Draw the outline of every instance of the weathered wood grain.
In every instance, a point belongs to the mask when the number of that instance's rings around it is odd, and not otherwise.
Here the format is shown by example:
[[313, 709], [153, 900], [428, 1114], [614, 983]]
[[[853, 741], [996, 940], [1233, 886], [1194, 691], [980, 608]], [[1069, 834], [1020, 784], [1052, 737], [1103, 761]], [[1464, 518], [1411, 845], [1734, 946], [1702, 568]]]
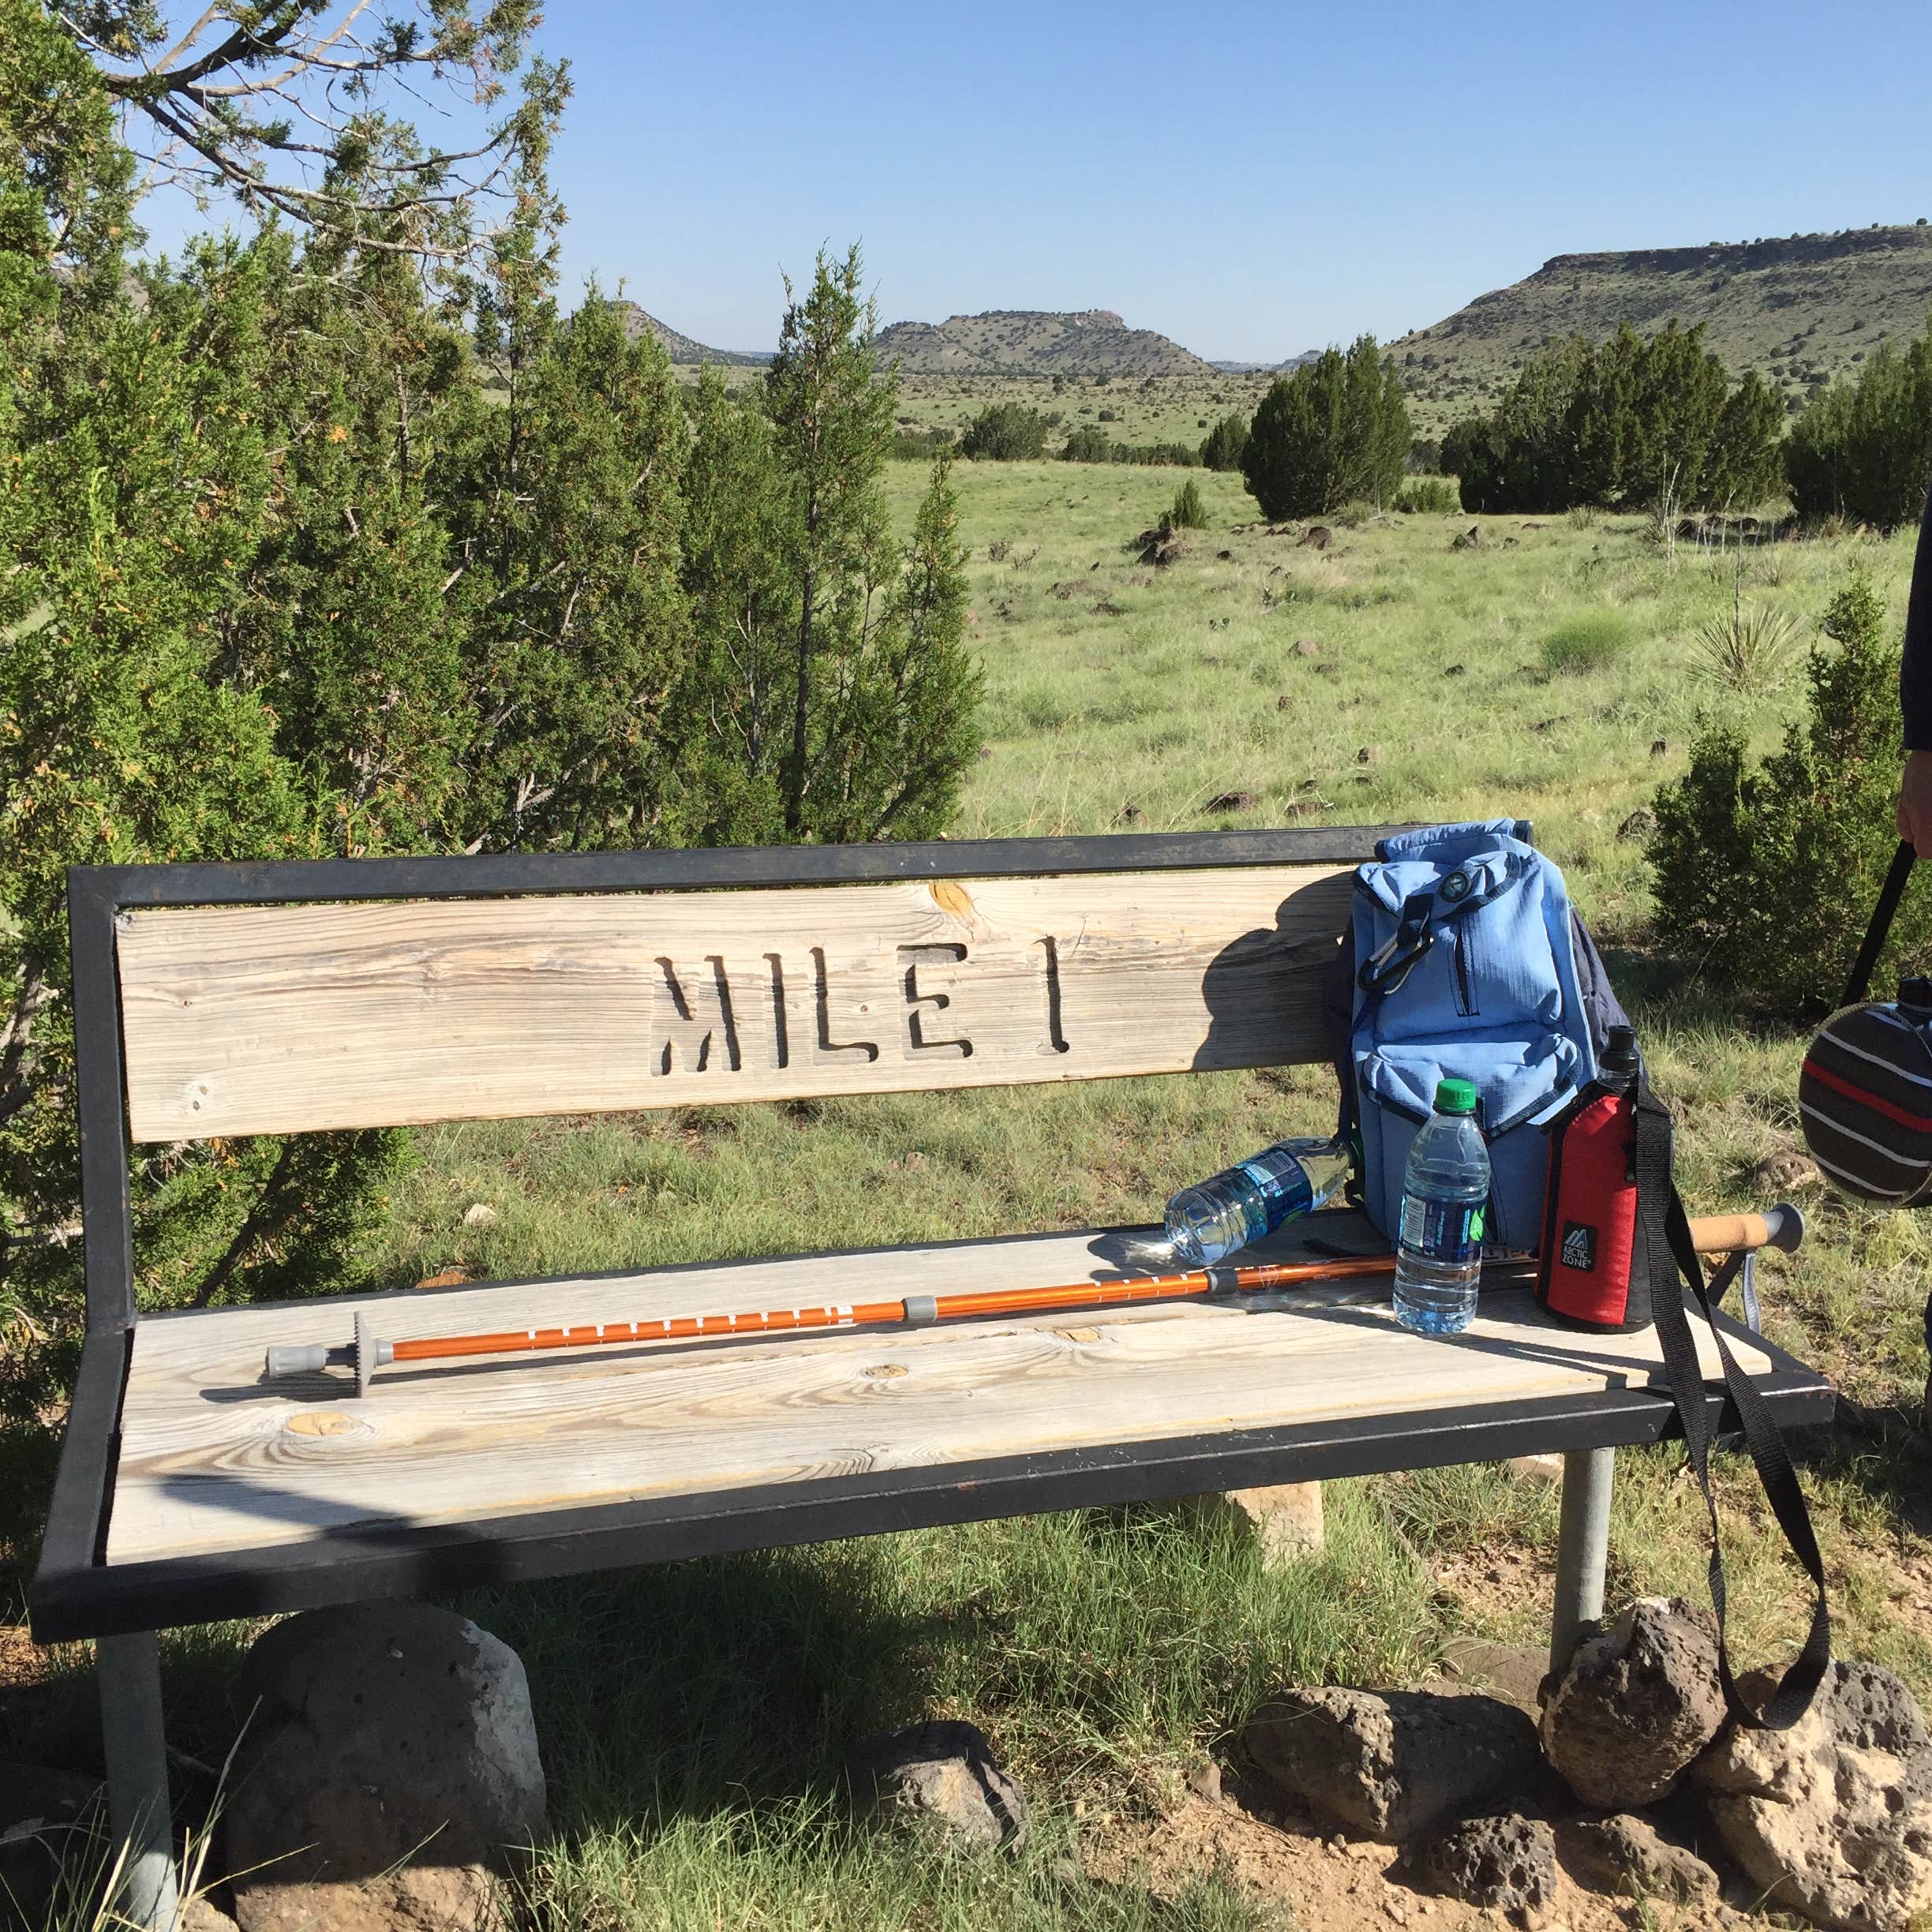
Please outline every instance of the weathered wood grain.
[[144, 910], [121, 915], [118, 956], [131, 1133], [141, 1141], [867, 1092], [953, 1088], [1285, 1063], [1325, 1058], [1320, 987], [1349, 910], [1350, 868], [1317, 866], [517, 900]]
[[[1479, 1321], [1461, 1339], [1418, 1338], [1395, 1326], [1383, 1295], [1362, 1285], [1297, 1293], [1270, 1312], [1194, 1305], [985, 1322], [923, 1331], [837, 1331], [798, 1338], [492, 1359], [482, 1365], [384, 1370], [364, 1401], [343, 1374], [264, 1386], [257, 1379], [269, 1342], [346, 1339], [356, 1309], [367, 1309], [378, 1335], [447, 1333], [568, 1318], [587, 1320], [1104, 1277], [1146, 1264], [1133, 1234], [1090, 1232], [980, 1242], [201, 1313], [146, 1320], [137, 1329], [108, 1552], [109, 1562], [303, 1541], [335, 1527], [383, 1522], [445, 1522], [653, 1495], [702, 1492], [874, 1469], [925, 1466], [1086, 1445], [1183, 1437], [1365, 1413], [1401, 1413], [1661, 1380], [1654, 1335], [1580, 1335], [1544, 1320], [1518, 1279], [1487, 1284]], [[1365, 1249], [1374, 1238], [1353, 1215], [1320, 1216], [1324, 1237]], [[1717, 1358], [1700, 1327], [1708, 1370]], [[1747, 1348], [1747, 1369], [1769, 1365]]]

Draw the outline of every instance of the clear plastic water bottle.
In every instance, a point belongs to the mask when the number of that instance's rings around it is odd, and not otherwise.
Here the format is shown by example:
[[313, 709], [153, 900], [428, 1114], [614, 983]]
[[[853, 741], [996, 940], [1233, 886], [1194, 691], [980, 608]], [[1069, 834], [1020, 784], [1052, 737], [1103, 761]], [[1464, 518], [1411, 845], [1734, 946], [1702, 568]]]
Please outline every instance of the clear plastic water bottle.
[[1174, 1195], [1166, 1210], [1166, 1231], [1176, 1255], [1192, 1267], [1211, 1265], [1268, 1234], [1287, 1220], [1320, 1207], [1341, 1191], [1350, 1171], [1351, 1154], [1348, 1140], [1301, 1138], [1281, 1141], [1240, 1164]]
[[1413, 1140], [1406, 1167], [1394, 1293], [1395, 1313], [1405, 1327], [1425, 1334], [1455, 1334], [1468, 1326], [1477, 1306], [1485, 1211], [1492, 1181], [1487, 1148], [1475, 1121], [1476, 1089], [1469, 1080], [1450, 1078], [1440, 1081], [1435, 1098], [1436, 1113]]

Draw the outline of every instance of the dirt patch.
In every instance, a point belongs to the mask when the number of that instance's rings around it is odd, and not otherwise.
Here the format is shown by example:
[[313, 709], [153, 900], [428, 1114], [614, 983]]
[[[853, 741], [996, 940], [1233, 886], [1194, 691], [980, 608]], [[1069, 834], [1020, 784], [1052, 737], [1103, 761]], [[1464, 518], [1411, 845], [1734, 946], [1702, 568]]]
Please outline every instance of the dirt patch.
[[1541, 1551], [1499, 1541], [1473, 1551], [1431, 1552], [1428, 1559], [1440, 1599], [1454, 1608], [1456, 1627], [1487, 1632], [1545, 1627], [1554, 1578], [1553, 1558]]
[[[1275, 1809], [1264, 1799], [1231, 1789], [1217, 1799], [1190, 1791], [1155, 1820], [1114, 1820], [1082, 1840], [1081, 1863], [1088, 1876], [1104, 1882], [1145, 1885], [1159, 1896], [1173, 1896], [1193, 1880], [1213, 1877], [1259, 1900], [1290, 1908], [1299, 1926], [1332, 1932], [1360, 1927], [1483, 1928], [1490, 1932], [1499, 1924], [1496, 1913], [1423, 1893], [1413, 1885], [1399, 1849], [1329, 1835], [1305, 1815]], [[1559, 1872], [1558, 1894], [1545, 1932], [1628, 1932], [1646, 1926], [1664, 1932], [1709, 1932], [1739, 1923], [1739, 1910], [1726, 1904], [1686, 1908], [1653, 1900], [1643, 1906], [1588, 1891]]]
[[44, 1649], [34, 1642], [25, 1624], [0, 1621], [0, 1691], [21, 1689], [36, 1684], [54, 1675], [63, 1654], [59, 1649]]

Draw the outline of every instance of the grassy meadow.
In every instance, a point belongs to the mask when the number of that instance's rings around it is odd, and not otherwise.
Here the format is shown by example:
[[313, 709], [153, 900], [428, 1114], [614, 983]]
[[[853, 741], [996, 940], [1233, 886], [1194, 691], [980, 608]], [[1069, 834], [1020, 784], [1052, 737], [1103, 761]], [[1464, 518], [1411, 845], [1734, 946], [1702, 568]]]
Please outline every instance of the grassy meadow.
[[1177, 443], [1197, 448], [1214, 421], [1235, 410], [1250, 417], [1273, 377], [1262, 372], [1155, 377], [1115, 376], [1102, 384], [1088, 376], [1068, 376], [1058, 388], [1051, 376], [1019, 375], [1000, 376], [901, 373], [898, 425], [907, 432], [947, 429], [957, 438], [975, 415], [992, 402], [1013, 401], [1059, 420], [1049, 431], [1048, 447], [1056, 451], [1075, 427], [1099, 427], [1114, 441], [1131, 445]]
[[[462, 1607], [519, 1649], [529, 1666], [552, 1792], [553, 1840], [538, 1851], [528, 1905], [551, 1928], [1239, 1928], [1283, 1923], [1277, 1908], [1211, 1879], [1166, 1896], [1083, 1876], [1078, 1849], [1092, 1832], [1158, 1815], [1192, 1764], [1219, 1751], [1271, 1681], [1423, 1681], [1458, 1634], [1533, 1643], [1544, 1634], [1557, 1523], [1552, 1489], [1476, 1467], [1331, 1485], [1326, 1552], [1278, 1577], [1224, 1526], [1173, 1514], [1054, 1516], [532, 1586], [465, 1598]], [[1753, 1170], [1795, 1146], [1797, 1035], [1740, 1025], [1719, 998], [1649, 960], [1643, 842], [1619, 829], [1683, 763], [1699, 707], [1743, 708], [1765, 747], [1802, 709], [1802, 666], [1748, 700], [1702, 675], [1694, 633], [1735, 595], [1740, 553], [1647, 542], [1638, 519], [1484, 519], [1477, 548], [1451, 549], [1472, 519], [1376, 519], [1339, 530], [1326, 555], [1266, 531], [1236, 479], [1196, 472], [1212, 520], [1169, 569], [1143, 568], [1123, 545], [1170, 502], [1182, 472], [1042, 463], [956, 470], [972, 565], [974, 630], [987, 668], [986, 751], [967, 784], [956, 837], [1527, 816], [1604, 943], [1683, 1128], [1686, 1194], [1700, 1211], [1763, 1202], [1781, 1191]], [[371, 1268], [399, 1285], [455, 1265], [482, 1277], [1151, 1219], [1169, 1190], [1280, 1134], [1332, 1118], [1332, 1076], [1311, 1069], [1044, 1089], [429, 1130]], [[1807, 1249], [1763, 1269], [1770, 1333], [1834, 1373], [1848, 1398], [1840, 1427], [1803, 1445], [1846, 1655], [1878, 1659], [1932, 1698], [1931, 1455], [1904, 1419], [1926, 1371], [1918, 1327], [1932, 1244], [1918, 1220], [1872, 1214], [1811, 1189]], [[844, 1822], [837, 1772], [858, 1729], [953, 1714], [979, 1721], [1027, 1785], [1039, 1816], [1024, 1858], [974, 1862], [883, 1842]], [[1696, 1494], [1665, 1450], [1620, 1458], [1610, 1589], [1702, 1596], [1705, 1556]], [[1803, 1601], [1745, 1466], [1726, 1460], [1735, 1641], [1749, 1661], [1780, 1656], [1800, 1634]], [[1910, 547], [1904, 537], [1772, 544], [1742, 553], [1743, 599], [1789, 611], [1807, 639], [1855, 552], [1903, 616]], [[241, 1720], [227, 1689], [245, 1630], [167, 1638], [174, 1741], [215, 1762]], [[97, 1747], [79, 1655], [43, 1701], [35, 1749], [84, 1762]], [[890, 477], [903, 527], [926, 472], [904, 463]], [[1151, 417], [1121, 432], [1136, 441], [1178, 433]], [[493, 1226], [464, 1225], [477, 1202], [496, 1208]]]

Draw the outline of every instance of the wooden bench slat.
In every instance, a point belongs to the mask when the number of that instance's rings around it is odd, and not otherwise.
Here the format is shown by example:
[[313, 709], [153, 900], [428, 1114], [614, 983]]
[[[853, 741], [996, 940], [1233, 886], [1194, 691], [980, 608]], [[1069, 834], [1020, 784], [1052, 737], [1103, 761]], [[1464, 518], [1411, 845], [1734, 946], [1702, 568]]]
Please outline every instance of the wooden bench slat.
[[[1488, 1284], [1478, 1323], [1454, 1341], [1410, 1335], [1395, 1325], [1384, 1296], [1357, 1285], [1298, 1295], [1291, 1310], [1256, 1314], [1191, 1305], [965, 1325], [496, 1359], [479, 1368], [384, 1370], [364, 1402], [344, 1380], [260, 1385], [268, 1342], [346, 1337], [357, 1307], [369, 1308], [379, 1334], [458, 1332], [470, 1327], [734, 1309], [967, 1286], [1009, 1286], [1117, 1274], [1142, 1260], [1122, 1232], [1091, 1232], [752, 1263], [153, 1318], [136, 1331], [108, 1551], [109, 1563], [303, 1542], [351, 1525], [462, 1521], [647, 1496], [697, 1494], [868, 1470], [1017, 1457], [1088, 1444], [1179, 1439], [1357, 1414], [1435, 1412], [1649, 1383], [1660, 1375], [1655, 1335], [1586, 1335], [1552, 1324], [1506, 1275]], [[1360, 1249], [1375, 1240], [1356, 1216], [1320, 1216], [1320, 1233]], [[1270, 1245], [1275, 1252], [1302, 1252], [1299, 1232]], [[1745, 1346], [1744, 1366], [1761, 1372], [1769, 1359]], [[1700, 1328], [1709, 1372], [1717, 1360]]]
[[1282, 867], [538, 899], [142, 910], [121, 915], [118, 948], [129, 1124], [136, 1141], [1032, 1083], [1324, 1058], [1320, 985], [1349, 912], [1350, 867]]

